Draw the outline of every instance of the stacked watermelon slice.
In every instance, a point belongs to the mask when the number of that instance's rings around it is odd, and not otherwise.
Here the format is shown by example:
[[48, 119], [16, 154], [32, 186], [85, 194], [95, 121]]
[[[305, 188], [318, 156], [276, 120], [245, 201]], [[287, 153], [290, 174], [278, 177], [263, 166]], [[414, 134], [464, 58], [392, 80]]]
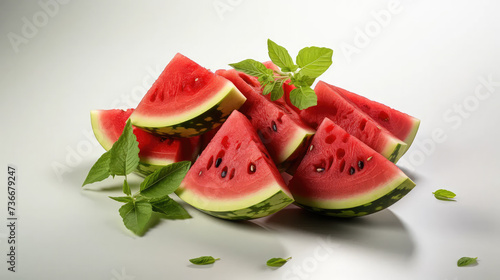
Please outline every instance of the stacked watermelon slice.
[[[220, 218], [234, 220], [260, 218], [276, 212], [294, 202], [301, 207], [321, 214], [344, 217], [360, 216], [376, 212], [386, 208], [406, 195], [415, 185], [395, 164], [411, 145], [419, 126], [419, 120], [396, 110], [322, 81], [318, 82], [315, 88], [319, 105], [302, 110], [295, 108], [289, 101], [290, 85], [284, 84], [285, 95], [275, 102], [263, 95], [259, 81], [255, 77], [233, 70], [219, 70], [213, 73], [181, 54], [177, 54], [168, 65], [135, 109], [92, 111], [91, 116], [95, 135], [104, 148], [108, 150], [121, 133], [127, 119], [131, 119], [140, 147], [141, 164], [137, 172], [146, 175], [160, 167], [177, 161], [190, 160], [194, 163], [176, 193], [184, 201], [203, 212]], [[293, 177], [287, 185], [279, 172], [291, 173]], [[275, 67], [268, 62], [267, 67]]]

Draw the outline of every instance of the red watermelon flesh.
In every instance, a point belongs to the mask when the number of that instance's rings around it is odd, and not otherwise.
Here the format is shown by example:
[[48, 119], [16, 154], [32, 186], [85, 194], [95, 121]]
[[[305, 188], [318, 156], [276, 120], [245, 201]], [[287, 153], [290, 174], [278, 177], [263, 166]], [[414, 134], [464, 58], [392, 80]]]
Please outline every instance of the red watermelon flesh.
[[292, 202], [291, 195], [278, 170], [269, 156], [266, 149], [259, 139], [252, 125], [244, 115], [237, 111], [233, 111], [191, 168], [176, 192], [179, 197], [196, 208], [215, 216], [230, 219], [246, 219], [255, 218], [267, 215], [280, 209]]
[[394, 164], [356, 138], [350, 135], [338, 125], [326, 117], [319, 126], [308, 150], [289, 184], [289, 188], [298, 204], [308, 209], [329, 215], [342, 216], [360, 216], [382, 210], [397, 201], [414, 187], [414, 183]]
[[420, 120], [380, 103], [371, 100], [367, 98], [330, 84], [331, 88], [353, 103], [364, 112], [372, 118], [379, 124], [408, 145], [408, 147], [412, 144], [419, 126]]
[[223, 76], [232, 82], [245, 96], [247, 100], [239, 110], [249, 119], [275, 162], [280, 167], [288, 167], [292, 162], [303, 154], [310, 136], [314, 134], [314, 130], [303, 123], [298, 114], [289, 109], [286, 103], [274, 103], [267, 99], [262, 94], [262, 89], [260, 84], [256, 78], [235, 70], [218, 70], [216, 74]]
[[[171, 138], [155, 136], [134, 126], [132, 132], [136, 135], [140, 150], [139, 155], [142, 170], [148, 173], [152, 172], [155, 166], [164, 166], [174, 162], [185, 161], [194, 161], [198, 155], [200, 142], [199, 137], [173, 139]], [[112, 109], [110, 110], [97, 110], [91, 111], [92, 126], [95, 135], [100, 144], [107, 150], [111, 149], [112, 145], [117, 141], [123, 130], [127, 120], [135, 109], [122, 110], [118, 109]]]
[[313, 128], [317, 128], [324, 118], [330, 119], [349, 133], [369, 146], [373, 149], [392, 161], [395, 162], [400, 158], [406, 149], [406, 144], [394, 136], [389, 131], [382, 127], [373, 119], [358, 108], [352, 103], [344, 98], [330, 87], [327, 83], [320, 81], [314, 89], [318, 98], [318, 104], [300, 111], [300, 115], [303, 120]]

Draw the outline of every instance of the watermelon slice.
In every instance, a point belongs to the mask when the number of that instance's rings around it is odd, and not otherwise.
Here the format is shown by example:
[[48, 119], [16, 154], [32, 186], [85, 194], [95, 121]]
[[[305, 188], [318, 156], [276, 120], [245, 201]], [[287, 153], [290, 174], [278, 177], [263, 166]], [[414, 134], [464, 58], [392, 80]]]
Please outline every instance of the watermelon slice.
[[245, 97], [237, 90], [231, 82], [209, 71], [183, 55], [178, 53], [169, 63], [156, 81], [143, 98], [130, 118], [133, 125], [160, 136], [190, 137], [202, 134], [220, 125], [234, 109], [238, 109], [245, 101]]
[[262, 88], [257, 78], [235, 70], [219, 70], [215, 73], [222, 76], [229, 80], [244, 94], [247, 99], [246, 103], [238, 110], [242, 113], [250, 120], [261, 140], [266, 147], [275, 163], [280, 169], [285, 169], [288, 167], [305, 152], [308, 141], [314, 133], [313, 129], [304, 124], [300, 118], [296, 113], [289, 110], [287, 105], [283, 103], [274, 103], [267, 99], [262, 94]]
[[[140, 175], [146, 176], [152, 173], [157, 169], [175, 162], [184, 161], [194, 161], [199, 153], [200, 145], [199, 137], [195, 137], [183, 139], [175, 139], [155, 136], [134, 126], [133, 132], [136, 136], [139, 143], [140, 154], [139, 152], [140, 161], [136, 172]], [[98, 141], [105, 150], [109, 150], [118, 139], [124, 128], [127, 120], [135, 109], [122, 110], [118, 109], [112, 109], [110, 110], [95, 110], [91, 111], [91, 120], [93, 131]]]
[[397, 166], [356, 138], [351, 136], [344, 130], [326, 117], [319, 126], [317, 131], [306, 154], [290, 182], [289, 187], [297, 204], [309, 210], [327, 215], [343, 217], [349, 217], [367, 215], [385, 209], [406, 195], [415, 185]]
[[314, 128], [318, 127], [324, 118], [329, 118], [349, 133], [363, 142], [393, 162], [397, 162], [406, 149], [406, 144], [393, 135], [386, 129], [382, 127], [374, 120], [331, 88], [327, 83], [320, 81], [314, 89], [318, 98], [318, 104], [300, 111], [300, 115], [305, 122]]
[[371, 100], [367, 98], [330, 84], [331, 88], [349, 100], [378, 123], [380, 125], [386, 129], [399, 139], [406, 143], [408, 149], [414, 140], [420, 124], [420, 120], [409, 115], [389, 107], [385, 105]]
[[264, 146], [259, 139], [252, 125], [244, 115], [237, 111], [233, 111], [209, 144], [193, 165], [176, 191], [177, 195], [183, 200], [194, 207], [213, 216], [225, 219], [235, 220], [259, 218], [269, 215], [285, 207], [294, 201], [278, 170], [270, 158]]

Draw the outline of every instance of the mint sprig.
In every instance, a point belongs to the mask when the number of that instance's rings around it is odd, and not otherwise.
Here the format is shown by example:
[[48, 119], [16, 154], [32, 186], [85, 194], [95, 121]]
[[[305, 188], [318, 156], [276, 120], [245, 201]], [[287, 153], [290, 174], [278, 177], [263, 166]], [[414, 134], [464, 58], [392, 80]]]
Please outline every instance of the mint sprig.
[[267, 266], [274, 267], [280, 267], [287, 263], [291, 258], [292, 257], [290, 257], [286, 259], [282, 258], [273, 258], [269, 259], [266, 263]]
[[125, 226], [137, 235], [142, 235], [146, 230], [147, 225], [152, 216], [153, 212], [157, 212], [163, 217], [169, 219], [186, 219], [191, 217], [187, 211], [178, 203], [168, 196], [176, 190], [187, 173], [191, 164], [189, 161], [178, 162], [162, 167], [146, 177], [139, 187], [139, 191], [132, 195], [132, 192], [126, 176], [133, 172], [137, 167], [139, 163], [139, 151], [137, 139], [133, 132], [132, 126], [129, 119], [122, 133], [122, 134], [109, 151], [105, 152], [92, 167], [82, 186], [104, 180], [110, 176], [125, 176], [122, 189], [125, 196], [109, 198], [124, 204], [118, 211], [123, 220]]
[[196, 265], [205, 265], [212, 264], [216, 261], [221, 259], [219, 258], [215, 258], [211, 256], [202, 256], [200, 257], [189, 259], [190, 262]]
[[316, 79], [328, 69], [332, 63], [333, 50], [328, 48], [312, 47], [307, 47], [300, 50], [294, 63], [292, 58], [285, 48], [268, 39], [267, 43], [268, 47], [268, 54], [271, 60], [280, 70], [274, 71], [266, 68], [264, 64], [251, 59], [247, 59], [237, 63], [229, 64], [234, 69], [245, 73], [249, 75], [257, 77], [262, 86], [264, 95], [271, 93], [271, 100], [275, 101], [283, 96], [283, 83], [288, 81], [297, 88], [290, 93], [290, 100], [292, 104], [301, 110], [313, 106], [317, 105], [317, 98], [315, 92], [311, 87]]

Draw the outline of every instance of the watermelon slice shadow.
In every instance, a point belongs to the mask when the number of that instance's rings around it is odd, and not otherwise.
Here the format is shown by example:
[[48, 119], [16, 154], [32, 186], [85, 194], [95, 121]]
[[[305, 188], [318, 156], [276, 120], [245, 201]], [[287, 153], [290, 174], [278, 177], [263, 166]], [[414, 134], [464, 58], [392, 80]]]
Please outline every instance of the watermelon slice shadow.
[[396, 256], [398, 260], [403, 259], [410, 260], [415, 250], [415, 244], [414, 239], [405, 225], [389, 208], [367, 216], [351, 218], [342, 218], [319, 215], [302, 209], [294, 205], [292, 205], [266, 218], [259, 221], [266, 227], [285, 232], [295, 231], [302, 233], [308, 233], [312, 236], [319, 246], [328, 246], [335, 254], [336, 248], [348, 246], [361, 248], [377, 253], [385, 253]]

